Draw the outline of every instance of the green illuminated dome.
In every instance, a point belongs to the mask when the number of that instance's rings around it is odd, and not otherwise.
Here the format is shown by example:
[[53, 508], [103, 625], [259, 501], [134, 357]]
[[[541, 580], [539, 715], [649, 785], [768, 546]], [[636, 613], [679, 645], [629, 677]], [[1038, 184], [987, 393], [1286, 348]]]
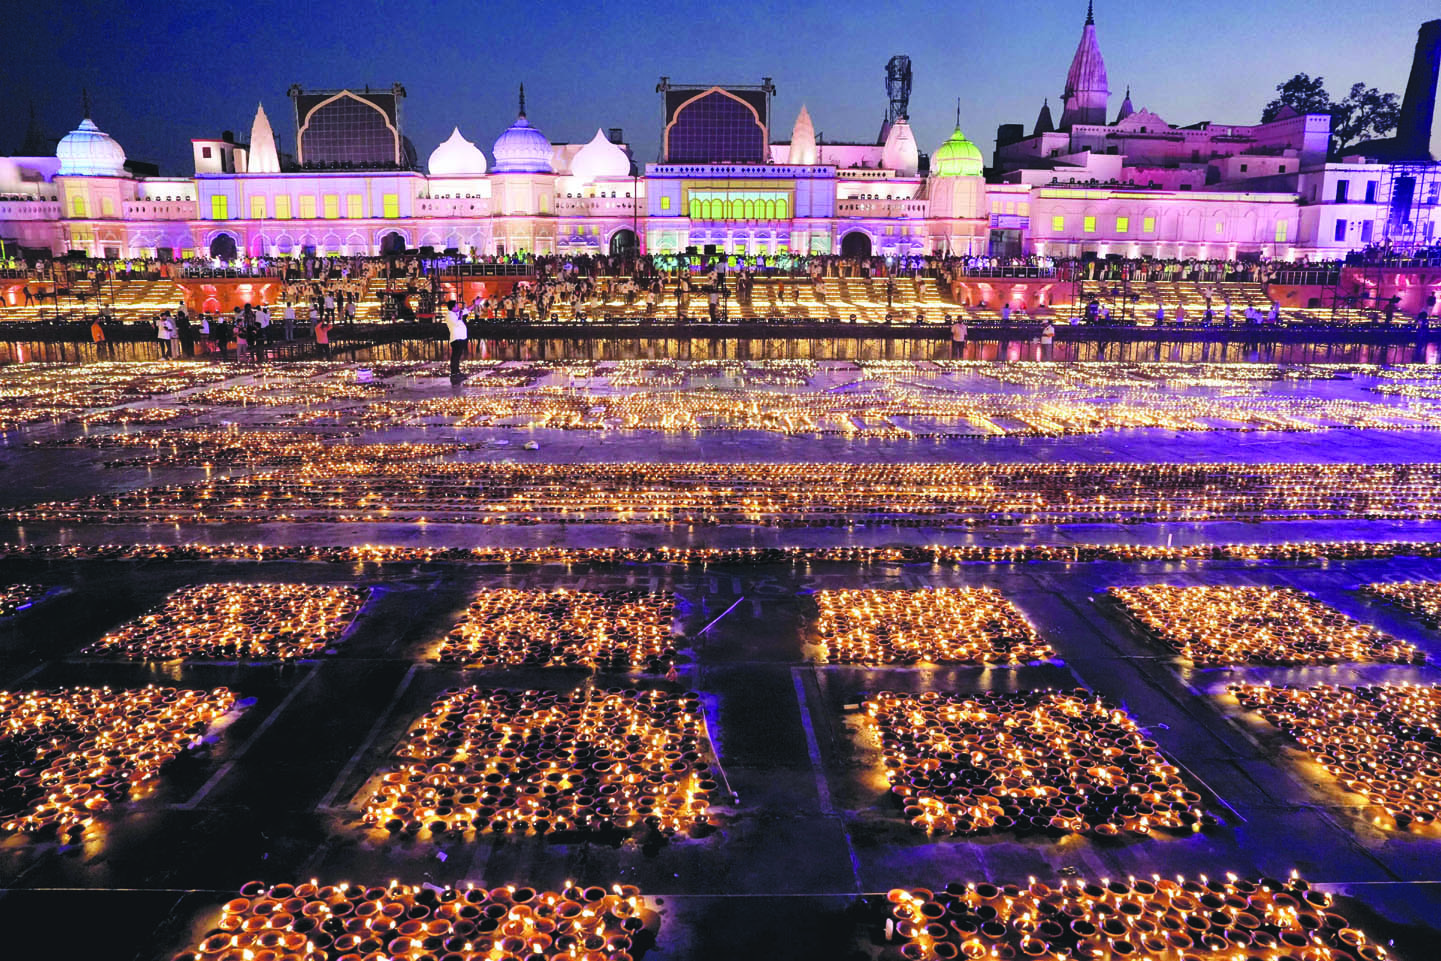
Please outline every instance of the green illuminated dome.
[[933, 176], [977, 176], [983, 173], [984, 162], [980, 149], [966, 137], [958, 126], [948, 140], [939, 147], [932, 156], [931, 169]]

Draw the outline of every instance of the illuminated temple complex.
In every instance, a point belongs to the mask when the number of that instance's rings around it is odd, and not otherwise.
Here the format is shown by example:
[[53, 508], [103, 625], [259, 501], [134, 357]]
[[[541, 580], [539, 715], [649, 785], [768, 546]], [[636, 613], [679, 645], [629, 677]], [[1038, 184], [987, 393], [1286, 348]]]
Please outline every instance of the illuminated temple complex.
[[1283, 113], [1268, 124], [1173, 124], [1152, 109], [1134, 106], [1130, 89], [1116, 106], [1095, 20], [1089, 9], [1055, 112], [1047, 99], [1034, 124], [1001, 125], [991, 163], [962, 129], [963, 102], [952, 135], [923, 154], [908, 120], [909, 61], [879, 137], [868, 143], [823, 143], [804, 106], [788, 130], [771, 112], [775, 85], [680, 85], [661, 78], [665, 120], [657, 163], [635, 157], [619, 130], [599, 130], [587, 143], [553, 144], [542, 130], [549, 107], [521, 102], [515, 121], [482, 149], [480, 132], [456, 129], [425, 156], [415, 150], [401, 125], [404, 88], [318, 91], [292, 87], [294, 154], [280, 152], [271, 119], [257, 109], [247, 143], [233, 135], [193, 141], [193, 176], [148, 176], [88, 114], [50, 156], [0, 157], [0, 237], [28, 250], [60, 255], [72, 250], [109, 258], [382, 253], [427, 247], [472, 255], [624, 252], [749, 254], [1138, 256], [1215, 259], [1261, 256], [1278, 260], [1332, 258], [1378, 243], [1406, 249], [1437, 241], [1439, 175], [1429, 153], [1441, 21], [1423, 26], [1397, 137], [1330, 158], [1330, 116]]

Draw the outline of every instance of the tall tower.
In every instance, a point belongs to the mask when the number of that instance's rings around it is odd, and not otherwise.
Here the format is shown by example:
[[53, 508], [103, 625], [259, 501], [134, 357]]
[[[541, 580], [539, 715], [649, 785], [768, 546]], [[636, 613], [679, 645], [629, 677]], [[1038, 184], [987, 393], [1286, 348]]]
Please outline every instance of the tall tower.
[[1068, 72], [1063, 99], [1063, 112], [1059, 126], [1059, 130], [1069, 130], [1074, 124], [1093, 125], [1106, 125], [1109, 93], [1106, 69], [1097, 39], [1092, 2], [1088, 4], [1088, 11], [1081, 39]]

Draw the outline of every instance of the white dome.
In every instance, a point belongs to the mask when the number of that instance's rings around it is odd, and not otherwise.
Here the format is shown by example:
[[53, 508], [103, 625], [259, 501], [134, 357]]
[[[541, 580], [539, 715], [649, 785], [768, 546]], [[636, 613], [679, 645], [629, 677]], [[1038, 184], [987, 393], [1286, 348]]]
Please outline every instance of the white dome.
[[551, 161], [552, 147], [544, 135], [529, 123], [523, 112], [516, 120], [494, 143], [492, 152], [495, 159], [494, 173], [553, 173]]
[[482, 151], [471, 142], [465, 139], [456, 127], [450, 137], [439, 145], [431, 154], [428, 160], [428, 169], [431, 176], [443, 176], [448, 177], [486, 174], [487, 162]]
[[624, 150], [606, 138], [599, 128], [595, 137], [576, 153], [571, 164], [571, 174], [581, 182], [588, 184], [603, 178], [629, 177], [631, 170], [631, 162]]
[[60, 140], [55, 154], [60, 163], [59, 175], [127, 176], [124, 166], [126, 158], [125, 152], [115, 140], [98, 128], [90, 118], [86, 117], [77, 128]]

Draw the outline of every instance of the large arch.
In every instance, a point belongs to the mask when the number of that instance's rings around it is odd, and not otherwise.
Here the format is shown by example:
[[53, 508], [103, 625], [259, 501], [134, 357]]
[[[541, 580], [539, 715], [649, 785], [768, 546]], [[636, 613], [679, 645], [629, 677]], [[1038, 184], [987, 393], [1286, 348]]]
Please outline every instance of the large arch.
[[391, 256], [403, 254], [407, 247], [407, 240], [404, 234], [398, 230], [391, 230], [384, 233], [379, 239], [378, 246], [380, 255]]
[[841, 256], [848, 257], [868, 258], [872, 256], [874, 247], [873, 240], [865, 231], [857, 229], [844, 234], [841, 239]]
[[[663, 133], [663, 154], [668, 163], [703, 163], [721, 161], [744, 163], [764, 163], [768, 132], [755, 107], [736, 95], [716, 85], [693, 96], [676, 107]], [[704, 147], [692, 142], [692, 138], [701, 139], [689, 127], [709, 123], [713, 127], [725, 114], [733, 143], [717, 148], [713, 139]], [[717, 149], [736, 152], [737, 156], [707, 156]], [[713, 116], [704, 118], [699, 115], [706, 110]], [[750, 132], [747, 121], [754, 124], [755, 132]], [[673, 134], [677, 142], [673, 145]]]
[[358, 104], [379, 114], [392, 139], [393, 145], [391, 162], [399, 163], [401, 159], [401, 148], [399, 132], [379, 106], [363, 99], [347, 90], [342, 90], [312, 107], [307, 113], [297, 135], [297, 148], [299, 161], [302, 165], [307, 162], [304, 154], [305, 148], [306, 136], [316, 115], [344, 99]]
[[637, 255], [639, 245], [636, 233], [628, 228], [623, 228], [613, 231], [608, 240], [608, 253], [613, 256], [631, 257]]
[[207, 247], [210, 256], [227, 261], [232, 261], [236, 259], [241, 246], [239, 236], [233, 232], [225, 231], [217, 231], [207, 238]]

